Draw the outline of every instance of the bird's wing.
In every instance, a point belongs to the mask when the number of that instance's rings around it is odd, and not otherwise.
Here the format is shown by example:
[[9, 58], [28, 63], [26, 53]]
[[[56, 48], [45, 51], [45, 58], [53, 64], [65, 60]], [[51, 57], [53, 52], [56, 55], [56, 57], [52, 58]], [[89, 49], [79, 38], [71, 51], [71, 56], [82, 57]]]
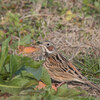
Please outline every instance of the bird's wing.
[[79, 71], [78, 71], [76, 67], [64, 57], [60, 54], [59, 54], [57, 58], [59, 60], [60, 60], [61, 63], [63, 67], [64, 70], [65, 68], [65, 72], [66, 71], [72, 75], [78, 78], [84, 80], [82, 79], [87, 79], [83, 76], [82, 75]]
[[84, 78], [80, 73], [75, 67], [74, 65], [73, 65], [64, 58], [63, 56], [59, 55], [55, 55], [48, 57], [45, 62], [46, 69], [48, 70], [50, 74], [53, 74], [50, 76], [55, 76], [53, 75], [60, 77], [62, 77], [63, 82], [64, 81], [68, 81], [66, 80], [70, 81], [68, 80], [73, 81], [78, 81], [84, 83], [83, 78]]

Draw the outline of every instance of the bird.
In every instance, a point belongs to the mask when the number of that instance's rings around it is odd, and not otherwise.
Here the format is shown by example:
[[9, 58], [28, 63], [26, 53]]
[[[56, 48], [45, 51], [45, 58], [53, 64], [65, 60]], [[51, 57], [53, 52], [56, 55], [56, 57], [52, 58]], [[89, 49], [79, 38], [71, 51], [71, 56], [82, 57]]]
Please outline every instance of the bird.
[[42, 55], [44, 60], [43, 67], [45, 67], [48, 72], [49, 76], [50, 74], [51, 79], [55, 80], [56, 81], [61, 82], [61, 84], [73, 81], [88, 85], [90, 87], [99, 91], [100, 91], [100, 88], [96, 85], [91, 82], [85, 77], [84, 77], [78, 69], [69, 61], [63, 56], [60, 54], [56, 48], [56, 46], [54, 45], [55, 44], [49, 41], [45, 41], [41, 43], [40, 46], [42, 49]]

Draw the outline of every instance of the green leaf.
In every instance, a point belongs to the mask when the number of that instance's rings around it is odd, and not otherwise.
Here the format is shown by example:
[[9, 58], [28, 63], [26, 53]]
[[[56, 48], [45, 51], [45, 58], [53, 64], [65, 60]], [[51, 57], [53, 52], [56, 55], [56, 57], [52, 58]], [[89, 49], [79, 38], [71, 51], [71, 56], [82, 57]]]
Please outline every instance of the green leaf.
[[56, 94], [58, 96], [62, 96], [60, 97], [66, 96], [66, 94], [68, 91], [67, 84], [66, 84], [62, 85], [62, 86], [58, 88], [58, 90]]
[[83, 4], [88, 5], [89, 1], [87, 0], [83, 0]]
[[4, 82], [1, 76], [0, 77], [0, 83], [3, 84], [4, 84]]
[[79, 91], [75, 89], [71, 89], [67, 87], [67, 84], [66, 84], [62, 85], [62, 86], [58, 88], [58, 90], [56, 94], [56, 96], [63, 97], [72, 97], [80, 94], [80, 91]]
[[6, 39], [2, 44], [2, 51], [0, 61], [0, 73], [2, 69], [2, 68], [7, 57], [8, 51], [8, 45], [10, 38]]
[[94, 4], [97, 9], [100, 10], [100, 2], [96, 2], [95, 0]]
[[47, 71], [43, 66], [42, 69], [42, 75], [41, 80], [47, 85], [51, 85], [51, 80], [49, 75]]
[[31, 42], [31, 34], [29, 34], [25, 36], [20, 40], [19, 45], [23, 45], [28, 44]]
[[15, 49], [18, 45], [25, 45], [30, 43], [31, 41], [31, 34], [29, 34], [25, 36], [18, 41], [14, 41], [14, 42], [11, 46], [11, 48]]
[[56, 96], [52, 95], [48, 95], [50, 96], [46, 97], [46, 100], [60, 100], [60, 98]]
[[10, 73], [10, 78], [9, 76], [10, 80], [12, 77], [16, 72], [17, 71], [23, 66], [25, 65], [22, 63], [22, 58], [24, 57], [14, 55], [10, 55], [9, 57], [8, 55], [5, 61], [5, 66], [4, 66], [6, 70], [6, 74], [7, 72]]
[[22, 61], [23, 65], [33, 67], [31, 68], [36, 68], [40, 67], [43, 61], [38, 62], [33, 60], [33, 59], [28, 57], [24, 57], [23, 59], [22, 57]]
[[[16, 75], [20, 74], [22, 71], [23, 76], [28, 76], [26, 75], [29, 74], [28, 77], [31, 77], [32, 79], [32, 74], [34, 79], [35, 77], [36, 80], [40, 80], [40, 79], [42, 75], [42, 67], [36, 68], [32, 68], [28, 66], [23, 66], [23, 67], [19, 69], [16, 73]], [[27, 73], [24, 72], [23, 74], [23, 71], [26, 71]]]
[[[38, 100], [42, 100], [37, 98], [39, 97], [35, 96], [31, 96], [25, 95], [27, 96], [11, 96], [6, 98], [6, 100]], [[5, 100], [4, 98], [0, 98], [0, 100]]]
[[[17, 76], [16, 77], [9, 81], [10, 82], [6, 82], [4, 83], [0, 82], [0, 88], [1, 92], [7, 92], [14, 95], [17, 94], [19, 94], [22, 89], [22, 87], [23, 89], [25, 85], [26, 86], [30, 81], [28, 78], [26, 78], [22, 77], [24, 78]], [[31, 82], [32, 82], [33, 81], [31, 81]], [[27, 87], [25, 87], [25, 88], [26, 88]]]
[[15, 55], [11, 55], [10, 58], [10, 77], [11, 79], [13, 75], [16, 71], [17, 63]]
[[2, 93], [7, 92], [11, 94], [17, 94], [21, 91], [21, 87], [19, 86], [13, 86], [5, 84], [1, 84], [0, 82], [0, 88], [1, 92], [4, 92]]
[[37, 68], [33, 68], [25, 66], [25, 71], [26, 71], [33, 74], [34, 78], [38, 80], [40, 80], [42, 73], [42, 67]]
[[24, 84], [24, 88], [27, 88], [32, 86], [33, 85], [38, 85], [38, 81], [36, 80], [30, 80], [25, 86]]
[[84, 96], [80, 97], [82, 96], [78, 96], [73, 99], [75, 100], [100, 100], [100, 98], [96, 98], [92, 97], [88, 96], [90, 97], [82, 97]]
[[18, 40], [14, 41], [13, 45], [12, 43], [10, 47], [13, 49], [17, 48], [18, 46], [18, 41], [16, 41]]
[[7, 85], [15, 86], [19, 86], [21, 88], [25, 85], [30, 81], [29, 79], [24, 77], [17, 76], [15, 77], [11, 80], [7, 82]]

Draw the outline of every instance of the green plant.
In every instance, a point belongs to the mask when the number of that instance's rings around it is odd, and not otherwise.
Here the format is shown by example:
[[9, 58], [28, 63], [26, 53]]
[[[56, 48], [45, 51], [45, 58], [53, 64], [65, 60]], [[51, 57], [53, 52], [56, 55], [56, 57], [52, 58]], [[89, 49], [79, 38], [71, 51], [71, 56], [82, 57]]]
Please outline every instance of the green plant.
[[95, 53], [90, 51], [92, 50], [88, 51], [92, 53], [89, 54], [89, 53], [86, 53], [86, 55], [83, 55], [75, 58], [74, 60], [74, 64], [80, 69], [81, 69], [83, 74], [89, 78], [91, 78], [89, 79], [95, 82], [99, 83], [100, 80], [95, 78], [96, 77], [98, 76], [99, 78], [100, 74], [100, 63], [99, 58], [100, 60], [99, 56], [95, 56], [94, 54]]
[[86, 14], [90, 14], [99, 13], [100, 11], [100, 1], [98, 0], [83, 0], [83, 5], [82, 9]]
[[[63, 86], [59, 88], [57, 92], [52, 89], [51, 88], [51, 81], [49, 76], [47, 72], [42, 66], [42, 61], [38, 62], [37, 62], [32, 59], [27, 57], [23, 57], [22, 55], [18, 56], [14, 54], [18, 49], [19, 45], [29, 46], [33, 40], [35, 44], [38, 40], [41, 41], [41, 38], [44, 38], [46, 33], [53, 33], [58, 36], [54, 39], [56, 40], [59, 36], [58, 32], [64, 35], [67, 34], [72, 35], [69, 33], [73, 33], [74, 29], [77, 36], [79, 32], [79, 40], [80, 40], [86, 36], [86, 39], [92, 38], [91, 37], [94, 31], [94, 33], [93, 37], [98, 41], [98, 36], [95, 35], [98, 34], [99, 25], [100, 1], [100, 0], [85, 0], [81, 1], [73, 0], [69, 0], [69, 2], [66, 2], [66, 0], [0, 0], [0, 100], [5, 100], [4, 98], [6, 93], [4, 92], [6, 92], [12, 95], [6, 99], [11, 100], [96, 100], [94, 99], [99, 100], [99, 99], [91, 97], [87, 97], [87, 92], [84, 98], [83, 96], [79, 96], [82, 92], [82, 90], [80, 94], [79, 90], [68, 89], [66, 85]], [[78, 61], [75, 60], [75, 64], [80, 70], [81, 68], [82, 73], [91, 80], [96, 83], [100, 83], [100, 57], [93, 57], [96, 55], [92, 52], [90, 53], [93, 55], [87, 54], [82, 54], [82, 56], [78, 55], [75, 59]], [[38, 84], [41, 79], [45, 84], [47, 84], [46, 88], [39, 90], [35, 88]], [[71, 19], [70, 23], [66, 21], [66, 16], [69, 17], [73, 17], [72, 14], [68, 15], [67, 11], [69, 11], [76, 15], [76, 17]], [[85, 35], [81, 37], [81, 33], [86, 33]], [[89, 23], [88, 17], [87, 19], [88, 15], [91, 19]], [[11, 50], [13, 53], [11, 54], [7, 53]], [[90, 25], [91, 23], [92, 24], [91, 18], [93, 20], [93, 25]], [[49, 35], [52, 39], [53, 35], [53, 34]], [[87, 27], [88, 26], [87, 22], [91, 27]], [[77, 26], [79, 30], [77, 33]], [[1, 45], [2, 43], [2, 47], [1, 49]], [[11, 38], [8, 37], [11, 36]], [[74, 38], [73, 36], [72, 39]], [[58, 45], [59, 47], [59, 42]], [[1, 51], [2, 48], [2, 53]], [[86, 23], [86, 27], [85, 26]]]
[[[24, 37], [25, 36], [26, 38], [26, 34], [29, 38], [29, 36], [35, 40], [37, 41], [38, 37], [42, 36], [43, 37], [44, 37], [44, 33], [42, 31], [42, 22], [45, 22], [41, 19], [40, 21], [38, 18], [35, 17], [34, 19], [36, 20], [32, 20], [28, 18], [23, 19], [23, 17], [22, 19], [19, 13], [15, 13], [9, 12], [7, 13], [6, 13], [5, 17], [0, 23], [0, 30], [1, 28], [0, 33], [0, 37], [2, 40], [6, 38], [8, 36], [12, 36], [10, 35], [16, 36], [22, 40]], [[46, 26], [46, 21], [45, 24]]]
[[[15, 99], [13, 100], [17, 99], [19, 100], [23, 99], [27, 100], [28, 99], [33, 99], [31, 98], [38, 100], [44, 99], [49, 100], [59, 100], [68, 99], [73, 98], [81, 94], [85, 93], [84, 91], [75, 89], [69, 89], [66, 84], [59, 87], [57, 91], [53, 90], [51, 87], [51, 81], [50, 77], [47, 72], [45, 68], [41, 66], [43, 61], [37, 62], [30, 58], [26, 57], [13, 55], [14, 54], [9, 55], [8, 52], [8, 44], [10, 40], [10, 38], [9, 38], [5, 40], [2, 45], [2, 50], [0, 58], [0, 90], [1, 90], [0, 94], [7, 93], [14, 95], [8, 98], [8, 100]], [[40, 80], [44, 82], [47, 85], [46, 88], [42, 89], [36, 89], [36, 87], [38, 84]], [[2, 100], [4, 98], [0, 99]], [[18, 96], [19, 95], [21, 96]]]
[[36, 86], [37, 85], [39, 80], [41, 79], [44, 83], [50, 86], [51, 85], [51, 81], [49, 76], [45, 69], [43, 69], [42, 65], [41, 67], [42, 62], [38, 62], [34, 61], [30, 58], [21, 56], [11, 55], [8, 54], [8, 45], [10, 38], [9, 38], [5, 40], [2, 45], [2, 50], [0, 58], [0, 88], [1, 92], [5, 92], [15, 95], [15, 94], [19, 94], [20, 93], [22, 89], [24, 89], [28, 88], [32, 86]]

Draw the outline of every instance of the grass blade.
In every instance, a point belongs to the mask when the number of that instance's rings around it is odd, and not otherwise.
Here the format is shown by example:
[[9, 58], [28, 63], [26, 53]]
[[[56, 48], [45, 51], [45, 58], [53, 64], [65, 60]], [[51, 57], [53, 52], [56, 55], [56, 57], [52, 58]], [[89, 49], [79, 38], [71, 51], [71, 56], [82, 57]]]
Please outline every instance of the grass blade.
[[7, 56], [8, 52], [8, 45], [10, 38], [9, 38], [5, 40], [2, 45], [2, 51], [0, 61], [0, 72], [1, 72], [3, 65]]

